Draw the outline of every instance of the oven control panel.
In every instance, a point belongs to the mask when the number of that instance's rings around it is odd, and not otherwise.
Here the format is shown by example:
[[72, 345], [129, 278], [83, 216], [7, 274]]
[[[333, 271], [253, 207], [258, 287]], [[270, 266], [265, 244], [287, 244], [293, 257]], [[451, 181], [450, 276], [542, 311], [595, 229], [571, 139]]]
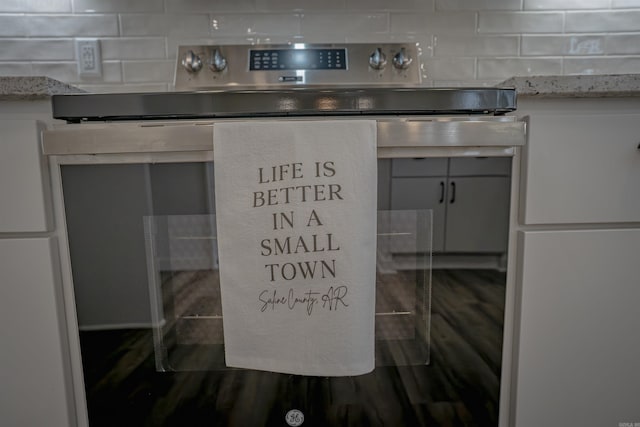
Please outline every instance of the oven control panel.
[[420, 58], [421, 47], [415, 44], [333, 44], [327, 45], [313, 44], [263, 45], [214, 45], [182, 46], [178, 48], [175, 78], [175, 91], [230, 89], [258, 89], [284, 87], [370, 87], [374, 86], [389, 87], [419, 87], [421, 80]]
[[250, 49], [249, 71], [272, 70], [278, 71], [291, 70], [346, 70], [346, 49], [302, 49], [298, 50], [284, 49]]

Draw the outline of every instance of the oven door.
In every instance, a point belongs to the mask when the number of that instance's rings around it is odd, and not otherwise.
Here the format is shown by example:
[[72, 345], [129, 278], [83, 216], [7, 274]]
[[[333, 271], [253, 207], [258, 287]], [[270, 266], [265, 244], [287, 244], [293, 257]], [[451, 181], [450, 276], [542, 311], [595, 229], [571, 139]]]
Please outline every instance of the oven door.
[[[223, 319], [220, 302], [215, 213], [225, 206], [215, 206], [214, 159], [211, 150], [211, 123], [170, 124], [84, 125], [67, 127], [45, 134], [45, 150], [51, 158], [58, 227], [63, 255], [63, 274], [79, 425], [103, 426], [138, 425], [412, 425], [497, 425], [506, 415], [501, 410], [501, 383], [505, 384], [504, 344], [510, 348], [509, 329], [508, 263], [509, 243], [514, 241], [509, 226], [513, 208], [518, 151], [523, 135], [522, 123], [510, 121], [475, 121], [476, 128], [464, 122], [417, 121], [379, 121], [377, 284], [376, 289], [376, 369], [370, 374], [353, 377], [311, 377], [227, 368], [224, 361]], [[475, 145], [460, 145], [474, 134]], [[503, 131], [490, 137], [498, 125]]]

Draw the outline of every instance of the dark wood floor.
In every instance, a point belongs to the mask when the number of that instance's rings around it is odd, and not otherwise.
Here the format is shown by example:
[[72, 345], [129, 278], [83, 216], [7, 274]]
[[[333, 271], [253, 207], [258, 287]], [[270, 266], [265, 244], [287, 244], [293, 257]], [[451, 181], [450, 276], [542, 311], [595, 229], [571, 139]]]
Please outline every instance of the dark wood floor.
[[[392, 353], [398, 345], [411, 345], [411, 336], [405, 334], [400, 340], [379, 339], [378, 359], [388, 358], [370, 374], [356, 377], [331, 378], [298, 376], [245, 370], [200, 370], [208, 366], [220, 366], [221, 360], [211, 360], [211, 355], [221, 351], [217, 335], [202, 337], [201, 333], [183, 325], [187, 332], [181, 332], [178, 319], [188, 311], [207, 312], [214, 320], [217, 313], [215, 292], [195, 299], [186, 289], [187, 284], [173, 280], [174, 295], [183, 295], [168, 307], [173, 316], [164, 327], [167, 337], [169, 369], [197, 369], [190, 371], [157, 372], [152, 330], [123, 330], [80, 333], [90, 421], [90, 426], [286, 426], [284, 416], [292, 407], [304, 411], [304, 426], [497, 426], [504, 306], [505, 274], [491, 270], [433, 270], [432, 275], [431, 321], [425, 327], [432, 337], [427, 365], [392, 366], [399, 361]], [[411, 286], [399, 292], [378, 294], [377, 311], [406, 309], [416, 297]], [[415, 272], [400, 272], [396, 275], [380, 275], [377, 281], [415, 283]], [[205, 345], [197, 345], [194, 337], [209, 340]], [[424, 347], [410, 357], [422, 358]]]

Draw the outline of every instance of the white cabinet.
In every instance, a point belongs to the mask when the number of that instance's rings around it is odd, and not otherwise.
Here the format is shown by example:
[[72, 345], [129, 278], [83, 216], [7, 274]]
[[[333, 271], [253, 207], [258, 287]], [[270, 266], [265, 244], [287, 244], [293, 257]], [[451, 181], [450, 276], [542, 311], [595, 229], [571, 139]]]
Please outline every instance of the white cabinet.
[[512, 418], [516, 427], [577, 425], [591, 427], [640, 423], [640, 350], [639, 329], [640, 276], [638, 269], [640, 240], [640, 98], [603, 98], [599, 99], [567, 99], [523, 100], [518, 113], [529, 116], [529, 140], [523, 156], [519, 253], [520, 324], [516, 340], [518, 346]]
[[529, 143], [525, 149], [527, 166], [525, 180], [527, 198], [524, 213], [524, 224], [629, 222], [640, 221], [640, 112], [608, 110], [603, 105], [599, 111], [576, 112], [571, 110], [538, 112], [531, 112]]
[[0, 335], [3, 339], [0, 354], [1, 397], [0, 402], [0, 424], [4, 426], [72, 426], [70, 413], [67, 362], [64, 345], [67, 341], [63, 337], [60, 308], [58, 260], [55, 242], [52, 238], [0, 238], [0, 270], [2, 277], [0, 284]]
[[394, 159], [392, 168], [391, 203], [391, 210], [431, 209], [433, 213], [433, 241], [432, 248], [434, 252], [459, 253], [506, 253], [509, 217], [510, 182], [511, 158], [426, 158], [424, 159]]
[[50, 190], [45, 159], [41, 154], [40, 135], [43, 126], [35, 120], [4, 120], [0, 121], [0, 201], [0, 233], [41, 232], [51, 230], [52, 226], [51, 213]]
[[518, 357], [515, 415], [517, 427], [616, 426], [624, 422], [640, 422], [640, 348], [639, 329], [640, 277], [638, 270], [640, 243], [640, 228], [634, 229], [568, 231], [534, 231], [522, 233], [521, 245], [524, 262], [521, 271], [521, 324]]
[[0, 282], [0, 335], [2, 342], [0, 353], [0, 426], [76, 426], [73, 408], [66, 328], [62, 302], [57, 245], [51, 234], [54, 230], [51, 203], [51, 193], [47, 163], [41, 151], [42, 120], [51, 120], [50, 101], [0, 102], [0, 271], [2, 275]]

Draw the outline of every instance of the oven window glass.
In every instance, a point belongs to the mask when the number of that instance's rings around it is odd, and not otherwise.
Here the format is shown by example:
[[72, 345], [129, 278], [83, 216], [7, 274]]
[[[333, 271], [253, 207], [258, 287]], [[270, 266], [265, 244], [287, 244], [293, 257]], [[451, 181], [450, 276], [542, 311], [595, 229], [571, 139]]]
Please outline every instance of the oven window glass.
[[378, 245], [376, 300], [376, 369], [370, 374], [354, 377], [310, 377], [225, 368], [215, 235], [215, 213], [214, 196], [213, 163], [62, 165], [63, 190], [90, 426], [287, 425], [286, 417], [302, 413], [305, 426], [350, 425], [497, 425], [501, 362], [509, 197], [510, 159], [468, 159], [444, 158], [379, 160]]

